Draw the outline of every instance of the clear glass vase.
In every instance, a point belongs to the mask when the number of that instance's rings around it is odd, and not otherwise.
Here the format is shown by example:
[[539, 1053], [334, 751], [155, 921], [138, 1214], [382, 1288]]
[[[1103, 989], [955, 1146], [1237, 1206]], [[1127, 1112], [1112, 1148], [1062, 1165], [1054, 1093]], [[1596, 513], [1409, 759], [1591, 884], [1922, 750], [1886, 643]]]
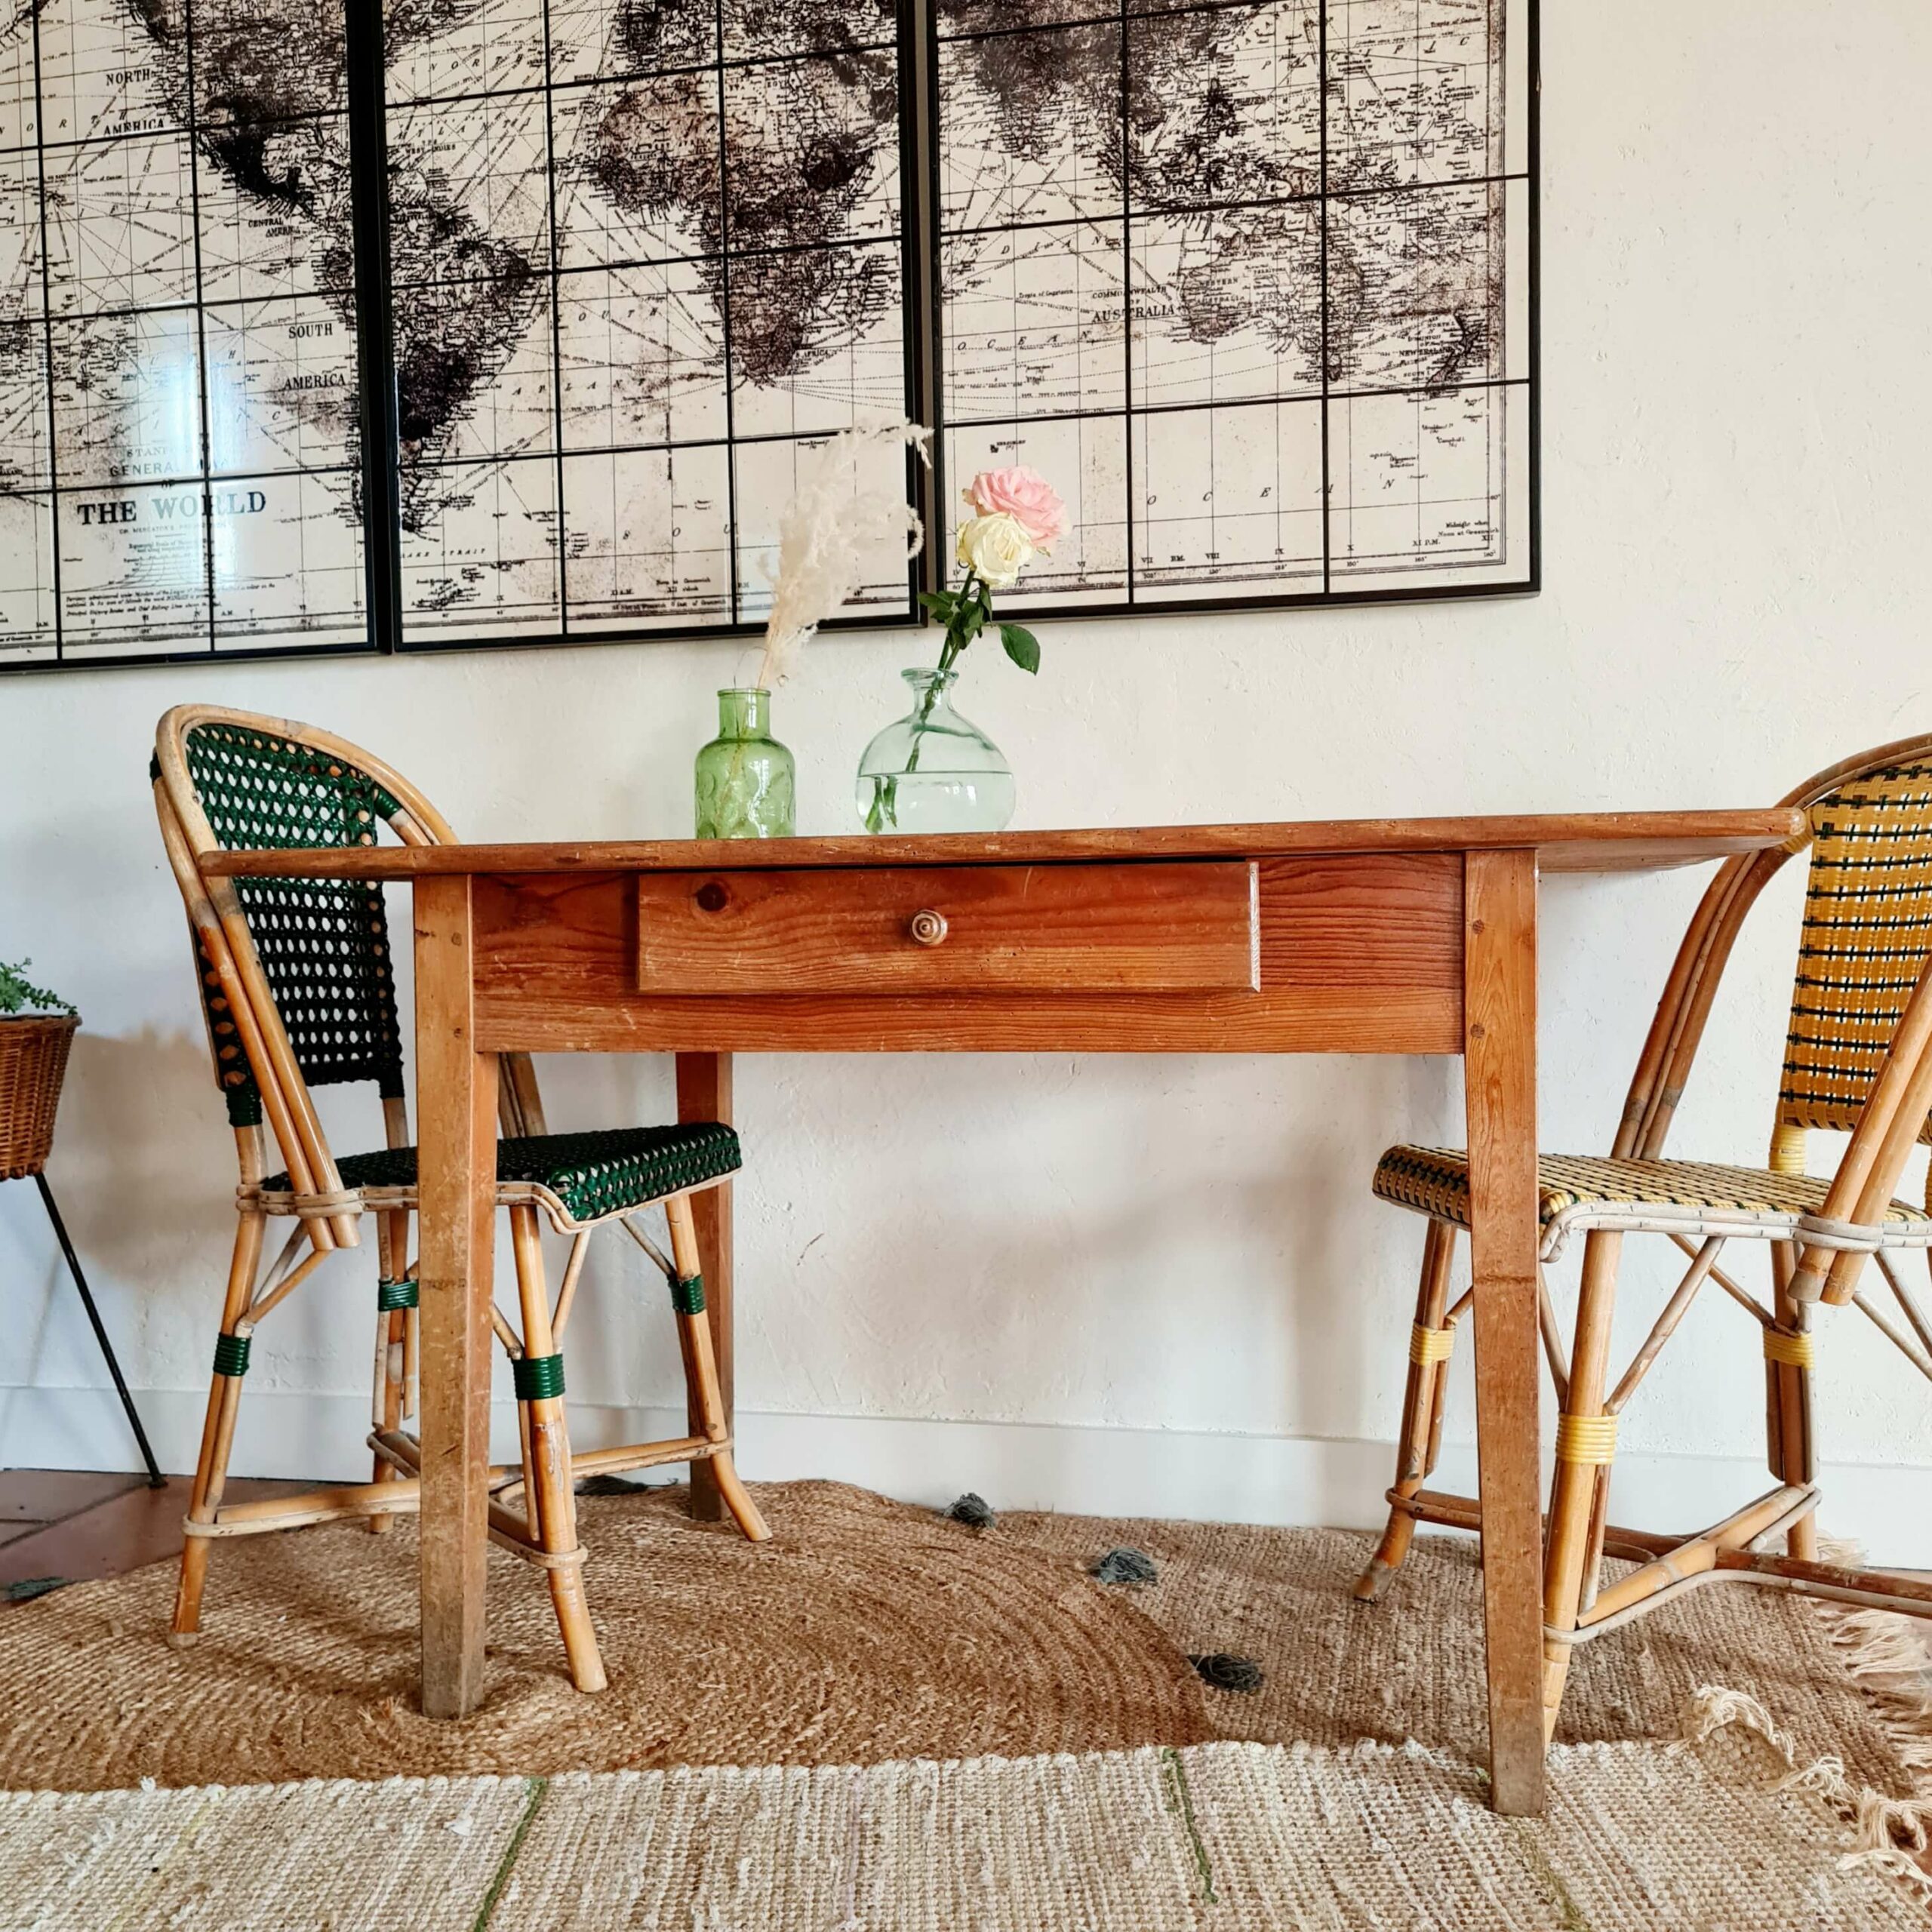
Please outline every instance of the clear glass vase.
[[792, 752], [770, 735], [770, 692], [763, 688], [733, 688], [718, 691], [719, 734], [698, 750], [694, 768], [696, 836], [705, 838], [774, 838], [794, 835], [795, 766]]
[[881, 833], [996, 831], [1006, 826], [1017, 800], [1014, 780], [1004, 756], [981, 730], [954, 709], [949, 694], [958, 673], [923, 667], [902, 672], [915, 698], [911, 712], [872, 738], [861, 759], [855, 791], [857, 810], [866, 831]]

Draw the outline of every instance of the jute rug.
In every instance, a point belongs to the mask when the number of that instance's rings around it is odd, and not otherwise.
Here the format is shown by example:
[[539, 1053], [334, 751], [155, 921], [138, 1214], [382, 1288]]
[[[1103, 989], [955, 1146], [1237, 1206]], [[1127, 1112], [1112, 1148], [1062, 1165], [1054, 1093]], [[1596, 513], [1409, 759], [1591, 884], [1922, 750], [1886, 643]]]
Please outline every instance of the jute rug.
[[[1425, 1540], [1388, 1603], [1370, 1609], [1348, 1596], [1371, 1540], [1353, 1534], [1014, 1515], [979, 1530], [835, 1484], [763, 1487], [777, 1538], [761, 1549], [685, 1517], [681, 1489], [584, 1501], [593, 1604], [613, 1682], [598, 1699], [568, 1689], [541, 1580], [493, 1555], [488, 1697], [472, 1719], [432, 1725], [414, 1711], [416, 1538], [334, 1527], [219, 1548], [201, 1643], [182, 1652], [164, 1642], [173, 1567], [66, 1589], [1, 1614], [0, 1924], [42, 1927], [456, 1927], [481, 1932], [640, 1926], [672, 1932], [1155, 1932], [1183, 1927], [1529, 1932], [1847, 1932], [1927, 1927], [1921, 1792], [1932, 1765], [1932, 1667], [1915, 1627], [1737, 1590], [1698, 1594], [1581, 1654], [1543, 1820], [1498, 1820], [1484, 1805], [1479, 1573], [1469, 1541]], [[1251, 1694], [1209, 1690], [1188, 1657], [1238, 1652], [1260, 1672]], [[1153, 1581], [1103, 1586], [1088, 1571], [1117, 1545], [1152, 1560]]]
[[[1124, 1592], [1185, 1652], [1232, 1651], [1261, 1663], [1266, 1680], [1253, 1696], [1210, 1696], [1208, 1715], [1220, 1737], [1346, 1746], [1364, 1738], [1472, 1753], [1486, 1733], [1481, 1567], [1472, 1536], [1424, 1537], [1382, 1603], [1364, 1607], [1350, 1595], [1374, 1540], [1355, 1532], [1014, 1514], [983, 1534], [1020, 1541], [1084, 1567], [1112, 1543], [1139, 1548], [1155, 1561], [1157, 1580]], [[1932, 1786], [1932, 1623], [1850, 1614], [1786, 1594], [1717, 1585], [1687, 1595], [1622, 1631], [1578, 1647], [1566, 1689], [1557, 1740], [1568, 1743], [1675, 1738], [1685, 1700], [1701, 1686], [1719, 1684], [1749, 1694], [1774, 1712], [1806, 1758], [1835, 1755], [1860, 1782], [1894, 1793]]]
[[1625, 1744], [1561, 1747], [1552, 1755], [1550, 1810], [1537, 1822], [1495, 1817], [1466, 1764], [1416, 1746], [1334, 1750], [1231, 1743], [1115, 1753], [832, 1767], [347, 1783], [0, 1798], [0, 1890], [7, 1924], [60, 1931], [165, 1924], [174, 1932], [405, 1927], [416, 1932], [1924, 1932], [1924, 1896], [1856, 1841], [1817, 1792], [1789, 1782], [1780, 1753], [1728, 1730], [1700, 1751]]
[[697, 1764], [826, 1764], [1086, 1750], [1211, 1738], [1201, 1684], [1185, 1659], [1126, 1595], [1101, 1589], [1066, 1560], [1009, 1539], [990, 1540], [924, 1512], [840, 1484], [806, 1483], [760, 1487], [773, 1540], [753, 1546], [731, 1526], [692, 1523], [681, 1489], [580, 1503], [589, 1594], [611, 1681], [605, 1694], [586, 1698], [568, 1684], [548, 1592], [539, 1572], [492, 1549], [486, 1702], [460, 1724], [427, 1721], [417, 1710], [417, 1547], [413, 1522], [377, 1537], [352, 1524], [223, 1542], [214, 1552], [199, 1640], [178, 1651], [164, 1641], [174, 1588], [171, 1564], [63, 1589], [0, 1614], [0, 1783], [11, 1788], [103, 1789], [152, 1777], [168, 1786], [463, 1772], [544, 1774]]
[[[1386, 1602], [1367, 1607], [1349, 1595], [1371, 1540], [1348, 1532], [1014, 1515], [979, 1531], [840, 1484], [809, 1482], [759, 1487], [774, 1540], [755, 1549], [728, 1527], [691, 1523], [681, 1487], [583, 1502], [587, 1584], [612, 1684], [596, 1699], [570, 1689], [542, 1580], [509, 1556], [491, 1552], [488, 1700], [460, 1724], [429, 1722], [415, 1710], [417, 1546], [412, 1524], [378, 1537], [345, 1525], [223, 1543], [214, 1552], [202, 1639], [187, 1651], [165, 1644], [173, 1566], [66, 1589], [0, 1614], [0, 1786], [54, 1789], [488, 1772], [539, 1774], [700, 1764], [841, 1764], [1188, 1745], [1218, 1737], [1346, 1746], [1365, 1738], [1477, 1758], [1485, 1735], [1479, 1571], [1472, 1539], [1424, 1538]], [[1899, 1796], [1932, 1780], [1932, 1724], [1908, 1720], [1924, 1653], [1908, 1638], [1894, 1657], [1807, 1602], [1740, 1589], [1708, 1589], [1580, 1652], [1560, 1734], [1570, 1742], [1674, 1740], [1686, 1697], [1709, 1683], [1743, 1690], [1774, 1712], [1804, 1759], [1835, 1755], [1857, 1783]], [[1208, 1690], [1186, 1660], [1201, 1652], [1237, 1653], [1260, 1666], [1262, 1687], [1251, 1696]], [[1155, 1561], [1153, 1584], [1102, 1586], [1086, 1571], [1114, 1545], [1134, 1546]], [[1921, 1678], [1916, 1702], [1932, 1708], [1932, 1678]]]

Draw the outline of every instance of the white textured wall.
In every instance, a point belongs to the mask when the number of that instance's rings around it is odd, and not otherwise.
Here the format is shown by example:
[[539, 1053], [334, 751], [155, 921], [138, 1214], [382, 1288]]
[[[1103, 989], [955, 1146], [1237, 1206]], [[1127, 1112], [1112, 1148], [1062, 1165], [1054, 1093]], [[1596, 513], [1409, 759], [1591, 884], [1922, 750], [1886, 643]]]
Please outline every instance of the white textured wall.
[[[1932, 158], [1921, 78], [1932, 65], [1932, 11], [1906, 0], [1837, 16], [1789, 0], [1678, 5], [1545, 8], [1545, 594], [1530, 601], [1050, 626], [1037, 685], [995, 660], [971, 663], [962, 700], [1013, 758], [1023, 826], [1764, 803], [1845, 751], [1931, 725], [1924, 561], [1932, 408], [1923, 358], [1932, 278], [1917, 192]], [[1460, 1075], [1453, 1062], [1067, 1058], [741, 1060], [740, 1398], [766, 1468], [839, 1469], [912, 1493], [993, 1469], [1041, 1500], [1091, 1501], [1100, 1469], [1146, 1468], [1149, 1506], [1358, 1517], [1383, 1479], [1383, 1453], [1346, 1445], [1393, 1434], [1419, 1226], [1366, 1192], [1383, 1143], [1460, 1134]], [[481, 838], [678, 835], [690, 825], [689, 765], [734, 647], [666, 645], [48, 677], [0, 684], [0, 956], [26, 952], [85, 1012], [51, 1174], [171, 1461], [190, 1457], [229, 1229], [229, 1146], [203, 1054], [175, 891], [161, 860], [143, 773], [155, 715], [189, 697], [309, 718], [360, 738], [416, 775], [463, 832]], [[1588, 1151], [1606, 1145], [1663, 968], [1703, 878], [1558, 881], [1546, 894], [1544, 1144]], [[125, 1460], [110, 1413], [75, 1390], [104, 1380], [28, 1189], [0, 1191], [0, 1275], [10, 1341], [0, 1379], [0, 1458]], [[1678, 1151], [1755, 1161], [1765, 1143], [1798, 905], [1796, 878], [1769, 895], [1736, 962], [1680, 1121]], [[243, 1458], [260, 1469], [317, 1463], [318, 1417], [350, 1430], [366, 1374], [369, 1263], [346, 1261], [265, 1333]], [[1661, 1482], [1755, 1453], [1762, 1388], [1754, 1337], [1717, 1296], [1696, 1309], [1625, 1431]], [[904, 638], [823, 639], [777, 709], [799, 759], [801, 831], [848, 829], [849, 776], [864, 740], [895, 708]], [[1820, 1428], [1832, 1463], [1894, 1466], [1888, 1494], [1932, 1490], [1932, 1392], [1844, 1318], [1830, 1331]], [[669, 1401], [675, 1372], [656, 1291], [648, 1352], [616, 1311], [643, 1276], [614, 1251], [592, 1275], [572, 1393], [619, 1407]], [[544, 1063], [555, 1124], [614, 1124], [668, 1107], [661, 1063]], [[1669, 1272], [1636, 1254], [1624, 1324], [1634, 1343]], [[949, 1435], [789, 1417], [1061, 1426]], [[1078, 1429], [1180, 1431], [1161, 1446]]]

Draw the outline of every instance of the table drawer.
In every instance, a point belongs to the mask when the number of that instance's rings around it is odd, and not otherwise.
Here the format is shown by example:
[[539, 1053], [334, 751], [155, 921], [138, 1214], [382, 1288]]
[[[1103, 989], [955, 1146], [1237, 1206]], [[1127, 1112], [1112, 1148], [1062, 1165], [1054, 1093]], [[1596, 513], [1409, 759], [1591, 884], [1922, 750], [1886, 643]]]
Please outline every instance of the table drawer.
[[1130, 991], [1151, 992], [1253, 990], [1258, 984], [1258, 927], [1254, 866], [1238, 861], [654, 872], [636, 876], [638, 989], [649, 994], [691, 995]]

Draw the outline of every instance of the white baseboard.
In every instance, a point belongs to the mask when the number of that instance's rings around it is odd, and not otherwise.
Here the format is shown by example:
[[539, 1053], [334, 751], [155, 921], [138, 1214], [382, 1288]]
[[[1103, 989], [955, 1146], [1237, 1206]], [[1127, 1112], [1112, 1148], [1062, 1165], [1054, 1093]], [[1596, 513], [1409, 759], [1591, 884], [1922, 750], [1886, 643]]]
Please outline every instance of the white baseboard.
[[[1257, 1523], [1380, 1527], [1393, 1445], [1361, 1439], [1303, 1438], [1179, 1431], [740, 1411], [740, 1469], [753, 1480], [811, 1476], [850, 1481], [909, 1502], [940, 1507], [968, 1489], [999, 1508]], [[233, 1468], [238, 1474], [358, 1481], [366, 1473], [367, 1398], [258, 1389], [242, 1405]], [[0, 1389], [0, 1467], [128, 1468], [137, 1460], [111, 1389], [35, 1388]], [[1830, 1534], [1860, 1540], [1874, 1562], [1932, 1568], [1932, 1469], [1906, 1465], [1825, 1465], [1823, 1523]], [[1625, 1454], [1617, 1459], [1614, 1516], [1619, 1521], [1687, 1532], [1720, 1518], [1770, 1484], [1758, 1458]], [[191, 1469], [199, 1441], [205, 1398], [200, 1392], [146, 1391], [137, 1400], [164, 1469]], [[682, 1412], [583, 1404], [571, 1407], [574, 1441], [581, 1447], [683, 1433]], [[1434, 1486], [1466, 1492], [1474, 1488], [1474, 1451], [1446, 1446]], [[513, 1409], [501, 1403], [492, 1411], [497, 1454], [509, 1458], [516, 1441]]]

